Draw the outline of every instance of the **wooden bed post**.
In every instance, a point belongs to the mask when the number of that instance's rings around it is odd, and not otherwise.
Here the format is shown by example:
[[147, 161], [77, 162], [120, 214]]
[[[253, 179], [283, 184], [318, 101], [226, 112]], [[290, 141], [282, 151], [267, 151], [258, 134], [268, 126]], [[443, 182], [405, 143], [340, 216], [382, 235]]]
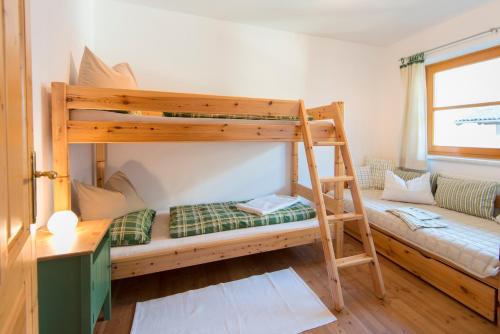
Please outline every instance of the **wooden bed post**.
[[291, 173], [291, 195], [293, 196], [297, 196], [298, 173], [299, 164], [298, 163], [298, 142], [292, 142], [292, 152]]
[[58, 175], [54, 184], [54, 211], [67, 210], [71, 210], [71, 185], [69, 171], [69, 150], [67, 134], [67, 122], [69, 118], [69, 112], [66, 103], [66, 83], [54, 82], [52, 85], [51, 97], [52, 105], [52, 141], [53, 169]]
[[105, 172], [107, 153], [107, 148], [106, 144], [102, 143], [97, 143], [99, 144], [95, 144], [94, 151], [95, 149], [95, 172], [96, 186], [101, 188], [104, 186], [105, 178]]
[[[335, 230], [334, 234], [335, 238], [335, 252], [337, 257], [343, 257], [344, 237], [344, 221], [339, 221], [335, 226]], [[336, 208], [334, 214], [342, 214], [344, 210], [343, 200], [345, 183], [341, 183], [336, 186], [334, 190], [335, 206]], [[334, 176], [343, 176], [345, 173], [345, 167], [341, 153], [340, 147], [335, 147], [334, 152]], [[339, 112], [344, 122], [344, 106], [343, 102], [334, 102], [338, 107]]]

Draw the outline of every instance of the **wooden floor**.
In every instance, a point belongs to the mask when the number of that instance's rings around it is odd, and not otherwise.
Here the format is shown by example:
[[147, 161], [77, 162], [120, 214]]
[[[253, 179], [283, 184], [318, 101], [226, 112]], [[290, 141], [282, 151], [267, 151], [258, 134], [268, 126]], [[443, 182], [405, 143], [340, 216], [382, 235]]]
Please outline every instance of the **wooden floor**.
[[[384, 301], [378, 299], [373, 295], [370, 275], [367, 267], [361, 266], [342, 269], [340, 273], [346, 306], [343, 312], [334, 314], [338, 317], [338, 322], [309, 331], [310, 333], [463, 333], [500, 333], [500, 328], [491, 323], [385, 258], [380, 257], [387, 294]], [[112, 317], [110, 321], [101, 321], [97, 323], [95, 333], [104, 334], [112, 334], [129, 333], [131, 326], [136, 302], [162, 297], [223, 282], [235, 280], [262, 273], [293, 267], [329, 308], [333, 309], [326, 283], [327, 278], [322, 256], [321, 247], [317, 245], [309, 245], [233, 259], [134, 278], [125, 279], [113, 282]], [[350, 237], [346, 237], [346, 255], [351, 255], [361, 250], [359, 243]]]

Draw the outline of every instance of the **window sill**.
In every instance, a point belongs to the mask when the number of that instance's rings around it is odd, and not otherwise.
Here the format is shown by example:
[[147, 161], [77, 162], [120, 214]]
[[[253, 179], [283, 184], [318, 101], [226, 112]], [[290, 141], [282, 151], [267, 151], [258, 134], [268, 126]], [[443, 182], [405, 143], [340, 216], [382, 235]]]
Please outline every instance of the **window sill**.
[[460, 163], [476, 165], [489, 166], [500, 167], [500, 160], [498, 159], [490, 159], [470, 158], [458, 157], [438, 155], [429, 155], [426, 160], [439, 161], [443, 161], [456, 163]]

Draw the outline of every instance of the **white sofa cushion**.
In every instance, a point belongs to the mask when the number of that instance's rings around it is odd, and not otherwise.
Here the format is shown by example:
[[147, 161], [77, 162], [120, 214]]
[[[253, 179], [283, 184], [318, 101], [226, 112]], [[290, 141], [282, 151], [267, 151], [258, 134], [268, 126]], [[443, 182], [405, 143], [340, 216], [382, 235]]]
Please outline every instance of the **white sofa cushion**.
[[382, 195], [382, 199], [396, 201], [411, 203], [416, 203], [434, 205], [435, 203], [434, 198], [432, 194], [430, 180], [430, 173], [426, 173], [420, 176], [407, 181], [404, 180], [390, 171], [386, 170], [384, 189]]

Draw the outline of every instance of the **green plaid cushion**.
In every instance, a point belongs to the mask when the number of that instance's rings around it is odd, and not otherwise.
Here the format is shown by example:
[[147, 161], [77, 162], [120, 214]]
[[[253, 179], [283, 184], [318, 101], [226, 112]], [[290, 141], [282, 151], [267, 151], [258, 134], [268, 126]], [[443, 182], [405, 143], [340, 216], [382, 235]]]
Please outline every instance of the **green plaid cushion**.
[[297, 203], [291, 206], [264, 216], [260, 216], [245, 212], [236, 208], [237, 202], [229, 202], [171, 207], [170, 212], [170, 234], [172, 238], [177, 238], [205, 234], [236, 229], [292, 222], [314, 218], [315, 214], [314, 209], [307, 205], [301, 203]]
[[[163, 112], [157, 115], [158, 116], [180, 118], [202, 118], [225, 119], [233, 119], [256, 120], [274, 120], [295, 121], [299, 121], [299, 118], [295, 116], [279, 115], [258, 115], [236, 114], [206, 114], [202, 113], [182, 112]], [[141, 112], [135, 112], [121, 111], [111, 111], [113, 112], [123, 114], [130, 114], [141, 115]], [[308, 120], [313, 120], [313, 116], [308, 116]], [[151, 116], [151, 113], [149, 113], [145, 116]]]
[[438, 206], [448, 209], [488, 219], [494, 219], [493, 215], [494, 211], [494, 202], [496, 195], [496, 189], [498, 184], [494, 182], [467, 180], [441, 177], [438, 177], [437, 184], [438, 184], [435, 199]]
[[[298, 121], [300, 118], [293, 116], [259, 115], [235, 114], [204, 114], [200, 113], [180, 112], [163, 112], [163, 116], [166, 117], [194, 118], [204, 118], [227, 119], [234, 119], [257, 120], [281, 120]], [[309, 119], [312, 120], [311, 116]]]
[[151, 228], [157, 211], [150, 209], [145, 209], [139, 211], [133, 212], [113, 220], [110, 227], [111, 245], [112, 247], [121, 246], [125, 246], [143, 244], [148, 244], [151, 240]]
[[[416, 178], [424, 174], [429, 171], [423, 170], [412, 169], [401, 167], [399, 167], [394, 170], [395, 174], [401, 178], [406, 181]], [[435, 194], [437, 187], [437, 179], [439, 175], [438, 173], [433, 172], [430, 177], [431, 189], [433, 194]]]

